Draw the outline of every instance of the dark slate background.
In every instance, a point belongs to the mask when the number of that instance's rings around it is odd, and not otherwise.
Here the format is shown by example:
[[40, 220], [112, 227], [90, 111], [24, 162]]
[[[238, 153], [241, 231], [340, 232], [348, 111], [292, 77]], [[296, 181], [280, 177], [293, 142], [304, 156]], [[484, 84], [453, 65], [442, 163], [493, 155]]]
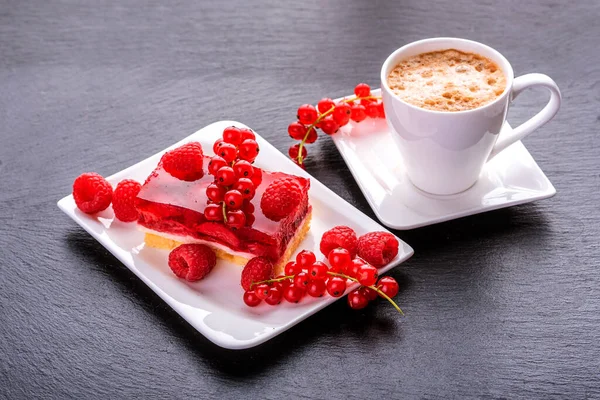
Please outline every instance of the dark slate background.
[[[591, 0], [573, 2], [511, 1], [273, 1], [60, 1], [0, 0], [0, 395], [7, 398], [209, 398], [572, 398], [600, 398], [600, 248], [599, 244], [600, 128], [600, 2]], [[212, 122], [228, 118], [247, 123], [285, 153], [291, 142], [285, 131], [299, 104], [345, 95], [361, 80], [376, 86], [380, 66], [389, 53], [409, 41], [441, 35], [471, 38], [498, 48], [512, 62], [517, 75], [540, 71], [554, 78], [563, 91], [563, 107], [555, 119], [524, 142], [559, 192], [552, 199], [398, 234], [416, 249], [415, 257], [391, 273], [403, 285], [398, 299], [407, 315], [399, 319], [393, 308], [381, 303], [356, 313], [340, 301], [259, 348], [236, 352], [219, 349], [194, 330], [93, 239], [57, 209], [55, 202], [69, 192], [74, 177], [89, 169], [109, 176]], [[324, 137], [309, 149], [308, 171], [362, 211], [375, 217], [331, 141]], [[526, 119], [543, 105], [545, 93], [532, 91], [520, 96], [510, 116], [513, 125]]]

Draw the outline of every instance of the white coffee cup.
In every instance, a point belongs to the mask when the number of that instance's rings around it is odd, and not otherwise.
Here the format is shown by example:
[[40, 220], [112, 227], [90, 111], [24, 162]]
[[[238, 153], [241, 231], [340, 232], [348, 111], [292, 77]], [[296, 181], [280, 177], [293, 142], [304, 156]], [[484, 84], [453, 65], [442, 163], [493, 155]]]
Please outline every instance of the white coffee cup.
[[[440, 195], [455, 194], [466, 190], [475, 184], [486, 162], [513, 143], [523, 138], [552, 119], [560, 107], [561, 95], [558, 86], [551, 78], [543, 74], [533, 73], [514, 78], [513, 69], [505, 57], [491, 47], [469, 40], [454, 38], [431, 38], [407, 44], [390, 55], [381, 68], [381, 80], [382, 96], [388, 125], [396, 134], [396, 139], [403, 157], [406, 174], [414, 185], [425, 192]], [[388, 75], [401, 60], [423, 53], [451, 49], [483, 55], [498, 64], [506, 76], [506, 89], [495, 101], [474, 109], [454, 112], [434, 111], [417, 107], [402, 100], [393, 93], [387, 82]], [[532, 118], [510, 131], [500, 132], [506, 119], [509, 104], [525, 89], [536, 86], [545, 87], [550, 93], [550, 99], [545, 107]]]

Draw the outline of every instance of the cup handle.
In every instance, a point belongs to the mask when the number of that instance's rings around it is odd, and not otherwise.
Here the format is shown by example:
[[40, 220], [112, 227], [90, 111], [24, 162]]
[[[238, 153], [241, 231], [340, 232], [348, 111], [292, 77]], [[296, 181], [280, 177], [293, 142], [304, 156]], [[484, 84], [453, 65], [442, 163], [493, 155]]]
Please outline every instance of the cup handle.
[[539, 86], [547, 89], [550, 93], [550, 99], [544, 108], [533, 117], [512, 130], [511, 134], [501, 134], [498, 139], [487, 161], [489, 161], [507, 147], [515, 142], [524, 138], [538, 128], [542, 126], [554, 117], [559, 109], [561, 101], [561, 94], [559, 89], [555, 82], [547, 75], [536, 73], [531, 73], [515, 78], [513, 84], [510, 102], [514, 101], [519, 94], [527, 88]]

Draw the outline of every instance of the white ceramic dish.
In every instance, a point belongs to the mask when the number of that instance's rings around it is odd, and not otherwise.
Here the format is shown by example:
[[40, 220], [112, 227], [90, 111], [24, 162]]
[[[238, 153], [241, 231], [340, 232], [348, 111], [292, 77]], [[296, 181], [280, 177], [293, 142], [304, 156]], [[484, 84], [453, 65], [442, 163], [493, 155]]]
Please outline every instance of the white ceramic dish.
[[[178, 279], [170, 270], [167, 263], [168, 251], [144, 247], [144, 234], [136, 229], [136, 225], [114, 221], [111, 207], [97, 216], [90, 216], [78, 211], [71, 194], [58, 202], [58, 207], [95, 238], [197, 330], [217, 345], [231, 349], [242, 349], [255, 346], [272, 338], [337, 300], [328, 296], [319, 299], [307, 298], [298, 304], [283, 303], [274, 307], [263, 303], [255, 308], [248, 308], [242, 301], [243, 291], [239, 283], [242, 267], [219, 260], [214, 270], [203, 281], [191, 283]], [[310, 176], [258, 135], [256, 137], [262, 152], [255, 163], [263, 169], [281, 171], [311, 178], [310, 200], [313, 207], [313, 217], [310, 232], [301, 244], [299, 249], [309, 249], [319, 256], [319, 239], [325, 231], [336, 225], [347, 225], [355, 229], [358, 234], [385, 229]], [[246, 127], [234, 121], [220, 121], [204, 128], [167, 149], [107, 178], [115, 186], [121, 179], [130, 178], [142, 182], [153, 169], [165, 151], [192, 140], [201, 142], [206, 152], [211, 152], [212, 145], [226, 126]], [[409, 258], [414, 252], [407, 244], [398, 239], [400, 243], [399, 253], [395, 260], [380, 271], [385, 272]]]
[[[334, 142], [366, 198], [380, 221], [387, 226], [394, 229], [407, 230], [496, 209], [507, 207], [552, 197], [556, 190], [524, 146], [520, 141], [515, 143], [500, 153], [484, 166], [482, 174], [476, 184], [462, 193], [446, 196], [431, 195], [418, 189], [409, 181], [404, 172], [401, 153], [396, 145], [395, 138], [384, 119], [368, 119], [358, 124], [352, 122], [341, 129], [337, 134], [332, 136]], [[506, 123], [502, 131], [513, 129]], [[374, 96], [380, 94], [378, 90], [373, 92]]]

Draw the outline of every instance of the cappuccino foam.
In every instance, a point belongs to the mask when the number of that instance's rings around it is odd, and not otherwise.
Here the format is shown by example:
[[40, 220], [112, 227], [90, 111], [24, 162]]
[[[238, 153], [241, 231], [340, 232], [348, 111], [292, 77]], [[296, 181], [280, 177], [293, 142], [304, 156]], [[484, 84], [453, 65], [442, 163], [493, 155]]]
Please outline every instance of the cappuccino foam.
[[404, 101], [421, 108], [438, 111], [462, 111], [477, 108], [493, 101], [502, 94], [506, 86], [506, 79], [504, 73], [495, 62], [481, 55], [472, 53], [466, 53], [452, 49], [416, 55], [400, 62], [389, 74], [387, 82], [391, 90]]

